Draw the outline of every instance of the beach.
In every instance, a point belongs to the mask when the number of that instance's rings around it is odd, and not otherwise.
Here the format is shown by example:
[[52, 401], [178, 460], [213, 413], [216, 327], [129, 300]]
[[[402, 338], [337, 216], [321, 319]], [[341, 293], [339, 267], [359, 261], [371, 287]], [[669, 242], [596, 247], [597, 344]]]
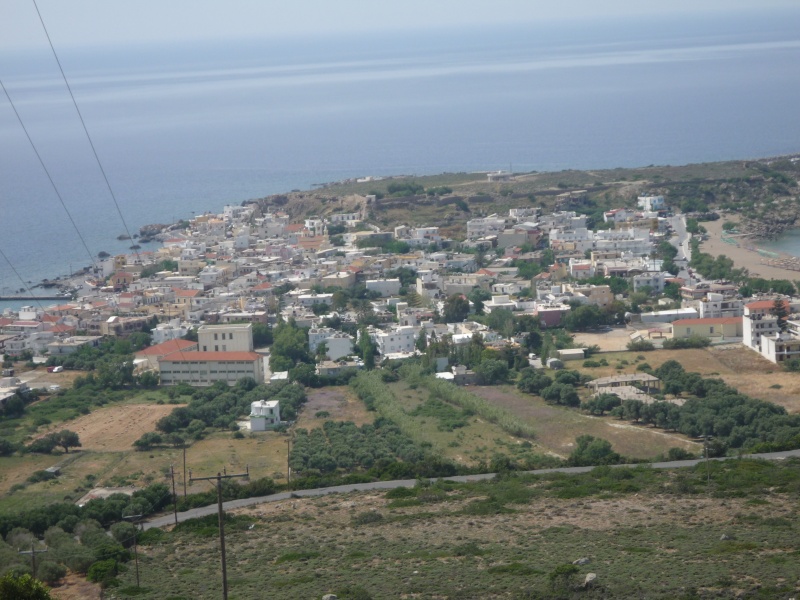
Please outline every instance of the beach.
[[713, 256], [724, 255], [732, 259], [737, 267], [747, 268], [751, 277], [761, 277], [767, 279], [787, 279], [793, 281], [800, 278], [800, 272], [763, 264], [769, 259], [755, 251], [744, 248], [744, 244], [758, 246], [758, 240], [751, 238], [744, 238], [741, 245], [736, 245], [723, 241], [723, 232], [728, 239], [736, 240], [736, 236], [730, 237], [722, 228], [723, 224], [728, 221], [738, 222], [738, 216], [724, 216], [717, 221], [703, 222], [702, 226], [708, 231], [708, 239], [700, 244], [701, 250]]

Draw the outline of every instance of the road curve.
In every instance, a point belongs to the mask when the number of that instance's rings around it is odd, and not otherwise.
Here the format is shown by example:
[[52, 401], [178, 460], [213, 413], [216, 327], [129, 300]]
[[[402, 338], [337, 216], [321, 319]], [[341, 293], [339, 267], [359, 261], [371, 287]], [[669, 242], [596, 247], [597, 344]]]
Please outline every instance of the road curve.
[[[406, 479], [404, 480], [381, 481], [285, 492], [264, 496], [229, 501], [222, 503], [225, 510], [247, 507], [265, 503], [289, 500], [293, 498], [318, 497], [330, 494], [377, 490], [388, 490], [403, 487], [410, 488], [416, 485], [417, 479]], [[616, 468], [646, 465], [656, 469], [668, 469], [692, 467], [703, 462], [703, 458], [693, 460], [673, 461], [653, 463], [642, 463], [638, 465], [612, 465]], [[217, 513], [217, 503], [178, 513], [178, 522]], [[792, 457], [800, 457], [800, 449], [789, 451], [744, 455], [740, 458], [772, 460], [782, 460]], [[587, 473], [596, 467], [562, 467], [558, 468], [524, 471], [518, 473], [537, 475], [552, 473]], [[495, 478], [495, 473], [481, 474], [435, 478], [430, 478], [431, 483], [440, 479], [447, 481], [466, 482], [488, 480]], [[144, 530], [155, 527], [162, 527], [174, 524], [174, 514], [169, 514], [141, 522]], [[740, 457], [720, 457], [709, 459], [713, 461], [721, 461], [735, 459]]]

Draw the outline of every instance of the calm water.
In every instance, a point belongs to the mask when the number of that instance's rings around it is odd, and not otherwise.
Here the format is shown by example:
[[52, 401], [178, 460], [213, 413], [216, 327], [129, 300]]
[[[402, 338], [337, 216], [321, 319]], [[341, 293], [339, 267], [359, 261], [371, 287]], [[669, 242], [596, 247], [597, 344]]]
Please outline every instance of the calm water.
[[[225, 46], [108, 49], [91, 53], [63, 52], [61, 59], [131, 232], [146, 223], [171, 221], [240, 201], [324, 182], [371, 174], [415, 174], [512, 168], [519, 171], [673, 164], [775, 155], [800, 151], [800, 77], [800, 34], [795, 26], [800, 10], [790, 14], [734, 16], [705, 21], [572, 24], [569, 28], [431, 32], [408, 39], [400, 37], [298, 40], [291, 45], [252, 40]], [[25, 281], [37, 282], [85, 266], [98, 251], [120, 252], [131, 244], [114, 239], [125, 230], [94, 161], [51, 56], [42, 55], [0, 55], [0, 74], [90, 250], [84, 248], [33, 153], [7, 101], [0, 95], [0, 247]], [[21, 281], [0, 257], [0, 295], [21, 287]]]

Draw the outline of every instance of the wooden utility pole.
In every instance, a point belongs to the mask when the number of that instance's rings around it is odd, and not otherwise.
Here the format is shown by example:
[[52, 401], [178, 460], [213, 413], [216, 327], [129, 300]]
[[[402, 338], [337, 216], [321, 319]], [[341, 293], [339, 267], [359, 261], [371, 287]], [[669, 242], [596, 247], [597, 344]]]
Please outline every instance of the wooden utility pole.
[[170, 469], [170, 473], [172, 484], [173, 507], [175, 524], [176, 525], [178, 524], [177, 509], [177, 498], [175, 484], [175, 478], [174, 465], [171, 464]]
[[36, 575], [36, 554], [46, 553], [48, 551], [46, 547], [44, 550], [36, 550], [33, 541], [31, 543], [31, 551], [23, 551], [19, 550], [18, 553], [24, 555], [29, 554], [31, 555], [32, 569], [32, 574], [35, 579]]
[[138, 528], [138, 520], [142, 518], [142, 514], [135, 515], [123, 516], [122, 518], [133, 523], [134, 527], [134, 553], [135, 561], [136, 583], [137, 588], [141, 587], [140, 586], [140, 580], [138, 560], [137, 532]]
[[194, 478], [190, 472], [189, 481], [191, 485], [194, 481], [215, 480], [216, 482], [218, 501], [218, 515], [222, 573], [223, 595], [223, 600], [228, 600], [226, 558], [224, 524], [224, 516], [221, 484], [223, 479], [234, 478], [244, 478], [249, 479], [249, 467], [246, 467], [246, 472], [242, 474], [227, 474], [223, 468], [223, 474], [217, 473], [217, 476], [201, 477]]
[[291, 490], [291, 473], [290, 464], [291, 442], [291, 436], [287, 440], [287, 489]]
[[186, 475], [187, 471], [186, 466], [186, 444], [184, 440], [183, 447], [183, 491], [184, 499], [187, 495], [187, 485], [186, 480], [187, 482]]

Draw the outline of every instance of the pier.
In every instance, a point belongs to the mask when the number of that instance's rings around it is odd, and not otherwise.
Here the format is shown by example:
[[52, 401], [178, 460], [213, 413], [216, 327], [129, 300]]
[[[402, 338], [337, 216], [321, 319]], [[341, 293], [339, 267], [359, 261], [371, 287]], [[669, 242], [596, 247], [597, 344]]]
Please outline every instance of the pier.
[[71, 296], [55, 295], [43, 295], [39, 296], [0, 296], [0, 301], [25, 301], [32, 300], [30, 301], [45, 300], [59, 300], [70, 301], [72, 300]]

